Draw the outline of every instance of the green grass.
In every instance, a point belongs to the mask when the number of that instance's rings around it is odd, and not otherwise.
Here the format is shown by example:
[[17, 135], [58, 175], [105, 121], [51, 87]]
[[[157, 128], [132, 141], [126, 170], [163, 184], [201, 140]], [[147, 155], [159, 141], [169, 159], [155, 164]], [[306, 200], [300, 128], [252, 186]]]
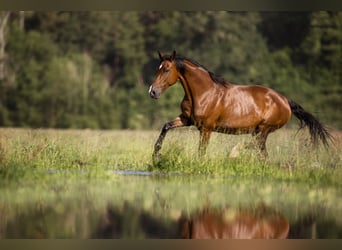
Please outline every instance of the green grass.
[[199, 158], [197, 154], [198, 140], [198, 132], [194, 129], [180, 129], [169, 132], [164, 141], [159, 162], [153, 162], [151, 157], [154, 143], [158, 135], [158, 131], [110, 131], [88, 130], [51, 130], [13, 129], [1, 129], [1, 146], [0, 179], [5, 180], [18, 180], [22, 178], [33, 177], [40, 178], [50, 172], [70, 177], [75, 173], [82, 173], [86, 176], [94, 177], [107, 176], [110, 171], [117, 170], [153, 171], [157, 172], [212, 176], [228, 176], [248, 178], [269, 178], [316, 184], [341, 185], [342, 173], [341, 161], [342, 157], [342, 138], [341, 133], [335, 132], [336, 143], [328, 151], [322, 147], [314, 150], [308, 142], [309, 135], [304, 131], [297, 134], [295, 130], [282, 129], [270, 135], [267, 144], [269, 156], [266, 162], [260, 158], [256, 150], [241, 150], [238, 158], [228, 158], [229, 153], [233, 146], [240, 142], [248, 143], [252, 137], [248, 135], [235, 136], [213, 133], [206, 156]]

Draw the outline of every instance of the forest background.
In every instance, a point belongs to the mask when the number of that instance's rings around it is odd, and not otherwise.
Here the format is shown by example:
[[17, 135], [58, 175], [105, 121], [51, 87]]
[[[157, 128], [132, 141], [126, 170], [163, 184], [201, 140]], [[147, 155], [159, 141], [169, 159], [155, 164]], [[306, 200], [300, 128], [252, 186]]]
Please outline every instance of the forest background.
[[158, 101], [151, 99], [148, 94], [148, 88], [156, 73], [159, 62], [157, 50], [170, 54], [174, 49], [179, 54], [194, 59], [215, 73], [236, 84], [259, 84], [271, 87], [287, 97], [296, 101], [330, 127], [342, 129], [342, 84], [341, 80], [342, 58], [342, 12], [237, 12], [215, 11], [191, 12], [172, 11], [158, 12], [151, 11], [71, 12], [11, 12], [1, 11], [0, 16], [0, 127], [123, 129], [153, 129], [160, 128], [162, 124], [179, 114], [181, 101], [184, 94], [179, 83], [164, 93]]

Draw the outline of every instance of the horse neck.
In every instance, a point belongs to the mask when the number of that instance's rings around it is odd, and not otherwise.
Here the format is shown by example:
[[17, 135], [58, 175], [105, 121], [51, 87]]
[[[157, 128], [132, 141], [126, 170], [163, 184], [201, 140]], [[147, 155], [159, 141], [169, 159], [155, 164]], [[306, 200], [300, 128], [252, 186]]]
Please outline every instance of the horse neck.
[[214, 83], [210, 77], [209, 73], [204, 69], [200, 67], [189, 62], [184, 62], [185, 70], [183, 74], [181, 74], [179, 78], [185, 92], [185, 94], [191, 102], [195, 102], [193, 101], [198, 97], [200, 97], [213, 87]]

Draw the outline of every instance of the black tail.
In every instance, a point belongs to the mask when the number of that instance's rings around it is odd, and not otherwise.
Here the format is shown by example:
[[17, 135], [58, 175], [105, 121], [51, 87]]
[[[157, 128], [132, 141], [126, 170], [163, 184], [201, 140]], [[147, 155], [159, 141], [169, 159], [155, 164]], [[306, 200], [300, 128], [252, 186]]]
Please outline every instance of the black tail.
[[328, 131], [314, 116], [303, 109], [300, 105], [295, 102], [291, 100], [288, 100], [292, 113], [300, 120], [300, 129], [301, 129], [308, 126], [312, 141], [316, 146], [318, 143], [318, 139], [320, 139], [324, 145], [325, 146], [329, 146], [329, 141], [327, 140], [332, 140], [332, 136], [331, 135]]

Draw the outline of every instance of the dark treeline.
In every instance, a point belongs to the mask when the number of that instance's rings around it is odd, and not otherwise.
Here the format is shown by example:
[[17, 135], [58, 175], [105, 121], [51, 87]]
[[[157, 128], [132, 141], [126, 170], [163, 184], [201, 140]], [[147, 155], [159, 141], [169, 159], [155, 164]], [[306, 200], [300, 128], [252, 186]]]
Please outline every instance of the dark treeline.
[[178, 115], [180, 102], [183, 96], [183, 91], [180, 85], [176, 85], [169, 90], [157, 101], [151, 99], [147, 93], [148, 87], [155, 75], [158, 64], [157, 49], [168, 54], [175, 49], [177, 53], [196, 60], [212, 71], [234, 83], [243, 84], [260, 84], [269, 86], [299, 103], [325, 123], [331, 127], [342, 128], [342, 85], [341, 80], [342, 56], [342, 12], [178, 12], [37, 12], [22, 12], [0, 12], [0, 126], [68, 128], [133, 129], [159, 128], [162, 123]]

